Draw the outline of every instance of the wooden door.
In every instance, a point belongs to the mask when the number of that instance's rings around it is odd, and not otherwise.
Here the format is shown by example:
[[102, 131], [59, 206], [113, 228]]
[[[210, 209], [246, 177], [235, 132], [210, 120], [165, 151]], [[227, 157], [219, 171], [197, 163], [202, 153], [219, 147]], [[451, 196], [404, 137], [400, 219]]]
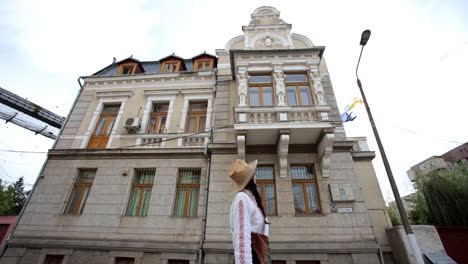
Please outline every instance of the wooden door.
[[105, 106], [99, 118], [95, 128], [93, 134], [90, 139], [88, 146], [88, 148], [106, 148], [110, 135], [116, 120], [118, 111], [120, 106], [111, 105], [113, 106]]

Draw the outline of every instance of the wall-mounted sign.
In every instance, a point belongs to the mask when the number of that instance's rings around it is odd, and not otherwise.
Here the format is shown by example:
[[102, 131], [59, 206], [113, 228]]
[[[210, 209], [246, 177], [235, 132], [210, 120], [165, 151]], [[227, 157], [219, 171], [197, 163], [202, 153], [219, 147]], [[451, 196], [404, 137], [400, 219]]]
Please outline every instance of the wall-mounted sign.
[[335, 202], [346, 202], [353, 201], [355, 200], [351, 184], [329, 184], [329, 187], [332, 201]]
[[350, 213], [354, 210], [352, 208], [338, 208], [338, 213]]

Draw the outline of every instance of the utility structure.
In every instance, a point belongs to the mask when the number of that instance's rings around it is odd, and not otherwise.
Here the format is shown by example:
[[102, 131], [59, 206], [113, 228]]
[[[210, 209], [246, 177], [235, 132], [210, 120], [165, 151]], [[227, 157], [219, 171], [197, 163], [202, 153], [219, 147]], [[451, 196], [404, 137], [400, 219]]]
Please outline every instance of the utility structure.
[[0, 87], [0, 118], [4, 119], [7, 123], [10, 122], [36, 133], [53, 139], [55, 139], [66, 118], [60, 116], [9, 91]]
[[347, 136], [341, 119], [327, 67], [323, 58], [325, 47], [316, 45], [305, 36], [291, 32], [292, 26], [281, 19], [279, 11], [272, 7], [264, 6], [254, 11], [248, 24], [242, 28], [243, 34], [229, 40], [224, 48], [216, 50], [216, 55], [202, 53], [191, 58], [182, 58], [173, 54], [158, 60], [141, 61], [131, 57], [112, 63], [95, 74], [81, 78], [79, 94], [60, 136], [48, 154], [48, 159], [2, 258], [9, 263], [103, 263], [213, 264], [233, 262], [232, 240], [229, 225], [229, 208], [234, 195], [227, 170], [234, 159], [258, 160], [257, 182], [270, 223], [271, 253], [275, 264], [312, 263], [316, 264], [379, 263], [379, 252], [390, 261], [392, 252], [385, 230], [391, 225], [372, 164], [375, 153], [368, 149], [365, 138], [352, 138]]
[[392, 190], [399, 213], [404, 226], [407, 237], [412, 249], [415, 260], [417, 264], [424, 264], [423, 258], [410, 224], [401, 198], [387, 157], [375, 123], [367, 100], [363, 89], [362, 84], [358, 76], [358, 71], [363, 50], [369, 39], [371, 34], [371, 30], [364, 30], [361, 36], [360, 45], [362, 46], [356, 68], [356, 74], [357, 82], [369, 119], [382, 159]]

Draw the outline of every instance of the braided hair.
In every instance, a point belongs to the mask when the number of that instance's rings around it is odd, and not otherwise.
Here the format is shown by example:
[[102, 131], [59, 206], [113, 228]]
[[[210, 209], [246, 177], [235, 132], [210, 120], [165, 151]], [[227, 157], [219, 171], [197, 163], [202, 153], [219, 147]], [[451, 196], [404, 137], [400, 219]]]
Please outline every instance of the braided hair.
[[249, 190], [254, 196], [258, 207], [259, 207], [263, 216], [265, 217], [265, 212], [259, 192], [258, 192], [256, 184], [254, 182], [253, 177], [246, 186], [245, 189]]

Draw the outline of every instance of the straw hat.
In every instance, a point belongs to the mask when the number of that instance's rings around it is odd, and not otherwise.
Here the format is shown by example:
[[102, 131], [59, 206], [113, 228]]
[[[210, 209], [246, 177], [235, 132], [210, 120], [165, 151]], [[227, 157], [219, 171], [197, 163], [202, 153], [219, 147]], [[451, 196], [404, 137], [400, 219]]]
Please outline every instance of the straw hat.
[[232, 164], [229, 170], [229, 175], [234, 182], [233, 190], [235, 191], [239, 191], [245, 188], [246, 184], [247, 185], [254, 175], [257, 164], [257, 160], [254, 161], [248, 164], [243, 160], [237, 159]]

